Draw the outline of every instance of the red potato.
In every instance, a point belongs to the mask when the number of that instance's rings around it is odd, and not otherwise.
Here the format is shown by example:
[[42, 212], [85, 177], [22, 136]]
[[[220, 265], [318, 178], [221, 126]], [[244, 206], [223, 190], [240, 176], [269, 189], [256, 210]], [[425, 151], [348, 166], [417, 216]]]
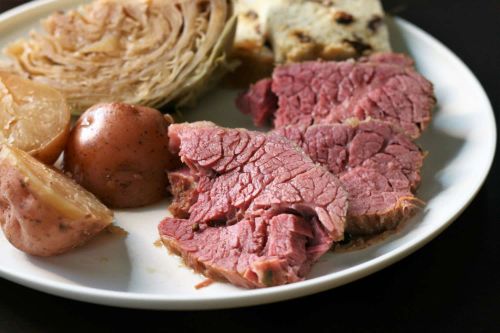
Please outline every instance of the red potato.
[[165, 170], [170, 169], [178, 164], [178, 157], [172, 155], [168, 148], [168, 127], [172, 121], [170, 117], [164, 117], [159, 111], [150, 108], [119, 103], [98, 104], [87, 110], [79, 119], [72, 130], [64, 154], [64, 169], [69, 172], [76, 181], [103, 201], [107, 205], [117, 208], [127, 208], [144, 206], [155, 202], [166, 196], [168, 181]]
[[16, 148], [4, 145], [0, 152], [0, 224], [7, 239], [17, 248], [26, 253], [37, 256], [51, 256], [61, 254], [83, 244], [112, 223], [113, 213], [92, 195], [66, 176], [38, 161], [27, 153]]

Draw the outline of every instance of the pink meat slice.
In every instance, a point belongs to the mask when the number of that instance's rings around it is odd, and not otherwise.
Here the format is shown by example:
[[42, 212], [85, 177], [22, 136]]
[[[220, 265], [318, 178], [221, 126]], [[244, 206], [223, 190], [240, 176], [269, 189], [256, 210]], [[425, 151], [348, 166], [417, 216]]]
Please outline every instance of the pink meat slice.
[[169, 190], [173, 197], [172, 201], [169, 206], [170, 211], [175, 217], [185, 218], [189, 216], [189, 208], [195, 203], [197, 198], [196, 183], [196, 177], [188, 167], [181, 167], [179, 169], [167, 172], [169, 183]]
[[278, 102], [277, 97], [273, 92], [271, 88], [272, 86], [272, 79], [268, 78], [259, 81], [251, 86], [250, 90], [244, 95], [244, 98], [240, 98], [236, 100], [236, 105], [241, 112], [251, 115], [255, 125], [258, 126], [264, 126], [272, 116], [278, 107]]
[[[347, 119], [355, 117], [361, 120], [371, 118], [387, 121], [400, 128], [411, 138], [417, 138], [430, 122], [432, 110], [436, 102], [432, 84], [415, 70], [413, 60], [405, 55], [392, 53], [382, 53], [355, 61], [351, 60], [339, 62], [312, 61], [280, 66], [275, 69], [271, 79], [265, 79], [251, 87], [249, 91], [239, 96], [236, 103], [240, 110], [253, 116], [256, 125], [263, 124], [274, 112], [274, 127], [279, 128], [291, 125], [304, 125], [341, 123]], [[273, 99], [277, 99], [277, 104], [273, 104]]]
[[280, 135], [217, 127], [209, 122], [171, 125], [169, 131], [172, 150], [179, 153], [182, 160], [196, 177], [196, 202], [189, 208], [189, 218], [166, 218], [158, 228], [163, 241], [170, 250], [181, 255], [189, 266], [209, 277], [226, 280], [236, 285], [248, 288], [263, 287], [294, 282], [304, 279], [314, 262], [330, 248], [333, 242], [343, 240], [347, 204], [347, 192], [341, 187], [338, 179], [324, 168], [314, 163], [302, 150]]
[[420, 201], [415, 197], [414, 193], [420, 182], [420, 173], [425, 153], [405, 135], [386, 122], [371, 120], [359, 122], [353, 122], [341, 124], [315, 125], [308, 127], [290, 126], [274, 130], [302, 147], [312, 160], [325, 166], [329, 171], [338, 176], [349, 195], [349, 204], [346, 231], [352, 234], [372, 234], [393, 228], [401, 221], [410, 218], [418, 209]]

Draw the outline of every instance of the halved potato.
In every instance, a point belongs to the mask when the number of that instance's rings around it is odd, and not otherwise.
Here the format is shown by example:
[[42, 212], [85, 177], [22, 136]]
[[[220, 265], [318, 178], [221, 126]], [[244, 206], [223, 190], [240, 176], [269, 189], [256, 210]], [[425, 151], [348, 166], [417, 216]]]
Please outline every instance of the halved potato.
[[82, 244], [112, 223], [113, 217], [113, 212], [99, 202], [97, 198], [63, 174], [43, 164], [22, 150], [4, 144], [0, 151], [0, 224], [8, 240], [16, 247], [22, 251], [32, 255], [41, 256], [49, 256], [64, 253]]
[[16, 147], [29, 153], [44, 163], [51, 164], [58, 158], [64, 147], [69, 134], [71, 115], [64, 96], [56, 90], [48, 86], [30, 81], [15, 75], [0, 71], [0, 143], [5, 143]]

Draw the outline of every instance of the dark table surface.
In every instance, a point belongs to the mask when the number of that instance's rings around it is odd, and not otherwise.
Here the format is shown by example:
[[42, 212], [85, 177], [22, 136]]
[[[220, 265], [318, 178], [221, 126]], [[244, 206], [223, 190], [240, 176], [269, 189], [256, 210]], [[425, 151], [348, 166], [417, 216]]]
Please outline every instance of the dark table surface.
[[[500, 332], [500, 239], [500, 166], [497, 158], [486, 183], [470, 206], [447, 230], [425, 247], [389, 268], [351, 284], [315, 295], [281, 303], [240, 309], [196, 312], [140, 311], [106, 307], [72, 301], [37, 292], [0, 279], [0, 332], [24, 332], [135, 331], [146, 332], [184, 330], [251, 332], [268, 329], [297, 329], [314, 332], [330, 331], [343, 332], [426, 332]], [[396, 0], [383, 2], [386, 8], [409, 20], [439, 39], [463, 59], [481, 81], [491, 100], [497, 117], [500, 109], [500, 0]], [[0, 12], [25, 2], [21, 0], [0, 0]]]

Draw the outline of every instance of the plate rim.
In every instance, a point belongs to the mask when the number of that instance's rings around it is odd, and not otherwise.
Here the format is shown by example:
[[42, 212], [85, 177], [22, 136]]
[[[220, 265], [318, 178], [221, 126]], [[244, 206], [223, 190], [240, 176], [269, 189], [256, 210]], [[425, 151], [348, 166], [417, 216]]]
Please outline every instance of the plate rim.
[[[114, 291], [89, 287], [70, 285], [20, 273], [0, 267], [0, 277], [21, 285], [46, 293], [75, 300], [98, 304], [141, 309], [160, 309], [183, 310], [235, 308], [276, 302], [310, 295], [343, 285], [365, 277], [395, 263], [421, 248], [432, 240], [442, 232], [458, 218], [474, 199], [486, 180], [491, 170], [496, 150], [497, 140], [497, 131], [494, 112], [491, 102], [485, 90], [477, 78], [467, 65], [450, 49], [430, 34], [412, 23], [400, 17], [394, 17], [396, 25], [401, 26], [434, 45], [439, 52], [443, 52], [466, 71], [483, 96], [489, 111], [485, 114], [491, 118], [489, 133], [493, 135], [490, 149], [485, 159], [487, 166], [483, 171], [479, 182], [472, 187], [470, 192], [462, 201], [461, 208], [455, 212], [443, 223], [436, 228], [431, 228], [415, 238], [381, 255], [338, 272], [328, 274], [292, 284], [269, 288], [249, 290], [242, 290], [247, 294], [243, 296], [239, 293], [221, 296], [210, 295], [197, 298], [179, 295], [172, 296], [157, 294]], [[72, 0], [37, 0], [19, 6], [0, 14], [0, 26], [8, 20], [14, 19], [19, 15], [28, 15], [39, 8], [49, 9], [50, 7], [71, 4]]]

